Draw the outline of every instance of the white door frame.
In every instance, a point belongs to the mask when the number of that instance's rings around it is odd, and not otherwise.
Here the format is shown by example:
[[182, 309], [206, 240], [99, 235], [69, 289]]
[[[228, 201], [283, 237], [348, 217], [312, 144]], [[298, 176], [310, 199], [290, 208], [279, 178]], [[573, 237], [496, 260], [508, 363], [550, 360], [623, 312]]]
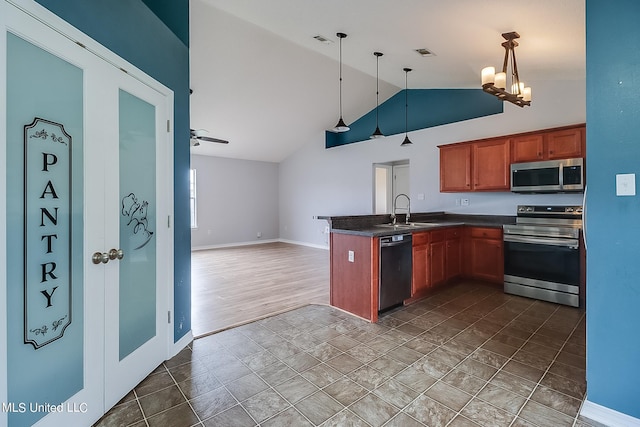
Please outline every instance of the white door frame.
[[[168, 117], [173, 118], [173, 92], [138, 69], [48, 10], [32, 0], [0, 0], [0, 83], [0, 105], [6, 106], [6, 29], [19, 24], [9, 21], [7, 10], [14, 6], [68, 38], [85, 46], [88, 51], [117, 68], [125, 69], [127, 73], [165, 96]], [[173, 204], [173, 149], [174, 141], [172, 120], [167, 125], [165, 154], [167, 177], [164, 183], [166, 190], [166, 207], [167, 217], [166, 276], [167, 306], [165, 310], [172, 314], [174, 301], [173, 264], [174, 257]], [[6, 248], [6, 188], [7, 184], [6, 173], [1, 173], [0, 178], [0, 247]], [[190, 332], [177, 343], [174, 343], [173, 325], [173, 314], [166, 330], [166, 359], [174, 355], [192, 338]], [[7, 356], [6, 351], [0, 352], [0, 402], [7, 402], [8, 394], [7, 385]], [[0, 257], [0, 310], [6, 307], [7, 274], [6, 257]], [[0, 164], [6, 164], [6, 114], [0, 114]], [[0, 348], [7, 348], [7, 326], [6, 316], [0, 316]], [[7, 425], [7, 413], [0, 413], [0, 427]], [[85, 359], [85, 374], [92, 371], [90, 361]], [[85, 328], [85, 341], [88, 337]], [[91, 249], [85, 247], [85, 252]], [[158, 226], [164, 225], [159, 222]]]

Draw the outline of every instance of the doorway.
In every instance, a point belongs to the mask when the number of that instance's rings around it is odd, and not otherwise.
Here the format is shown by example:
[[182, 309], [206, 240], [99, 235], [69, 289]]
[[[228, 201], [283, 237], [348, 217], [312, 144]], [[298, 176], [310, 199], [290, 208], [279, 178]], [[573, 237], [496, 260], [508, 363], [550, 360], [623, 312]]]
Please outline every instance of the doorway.
[[[374, 163], [373, 166], [373, 214], [388, 214], [392, 213], [394, 200], [400, 194], [405, 194], [410, 197], [410, 170], [409, 159], [383, 163]], [[408, 209], [408, 206], [403, 205], [398, 208]], [[405, 204], [406, 198], [403, 202]]]
[[[90, 425], [167, 357], [169, 331], [166, 312], [169, 306], [173, 254], [168, 227], [162, 227], [172, 209], [170, 134], [165, 123], [172, 117], [173, 94], [153, 81], [137, 79], [113, 66], [42, 21], [4, 1], [0, 3], [1, 55], [7, 71], [0, 70], [3, 87], [0, 101], [8, 105], [2, 121], [1, 155], [7, 166], [0, 197], [6, 204], [0, 215], [5, 233], [0, 233], [0, 244], [5, 248], [0, 277], [1, 305], [6, 308], [6, 322], [1, 322], [1, 346], [7, 350], [0, 371], [1, 382], [8, 385], [1, 401], [16, 405], [2, 415], [1, 423], [28, 425]], [[63, 410], [49, 411], [30, 404], [57, 406]], [[60, 22], [53, 15], [44, 17], [47, 23]]]

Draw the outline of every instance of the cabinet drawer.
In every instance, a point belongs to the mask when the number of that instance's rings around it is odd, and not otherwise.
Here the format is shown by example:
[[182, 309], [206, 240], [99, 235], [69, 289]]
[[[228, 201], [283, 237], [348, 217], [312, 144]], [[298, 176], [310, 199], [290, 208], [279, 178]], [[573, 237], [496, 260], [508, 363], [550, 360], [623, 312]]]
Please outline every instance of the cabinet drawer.
[[444, 241], [445, 239], [445, 231], [444, 229], [442, 230], [435, 230], [430, 232], [431, 236], [431, 242], [437, 242]]
[[429, 243], [429, 232], [420, 232], [416, 233], [413, 233], [412, 238], [412, 246], [418, 246], [423, 245]]
[[502, 238], [502, 228], [476, 227], [472, 227], [471, 230], [471, 237], [476, 238], [494, 239], [501, 240]]
[[460, 226], [455, 228], [445, 229], [445, 236], [446, 240], [456, 239], [461, 238], [462, 234]]

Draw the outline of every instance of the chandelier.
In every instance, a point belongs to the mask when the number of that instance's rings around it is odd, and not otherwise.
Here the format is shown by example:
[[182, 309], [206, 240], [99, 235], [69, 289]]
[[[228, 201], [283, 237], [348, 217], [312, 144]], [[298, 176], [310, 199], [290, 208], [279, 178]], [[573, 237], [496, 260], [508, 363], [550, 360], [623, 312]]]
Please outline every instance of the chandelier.
[[[519, 44], [514, 40], [520, 37], [518, 33], [514, 31], [513, 32], [503, 33], [502, 36], [506, 41], [501, 44], [505, 49], [505, 54], [501, 73], [496, 73], [494, 67], [487, 67], [482, 69], [481, 73], [482, 89], [486, 92], [495, 96], [504, 101], [508, 101], [520, 107], [531, 106], [531, 88], [525, 86], [519, 77], [515, 53], [515, 48]], [[505, 90], [509, 87], [510, 91]]]

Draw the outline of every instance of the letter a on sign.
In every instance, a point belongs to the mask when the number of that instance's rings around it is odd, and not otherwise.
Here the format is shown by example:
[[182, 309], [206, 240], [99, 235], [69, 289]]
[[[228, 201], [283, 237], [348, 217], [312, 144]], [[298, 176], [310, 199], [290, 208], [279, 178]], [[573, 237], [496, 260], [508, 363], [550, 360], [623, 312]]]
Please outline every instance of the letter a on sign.
[[71, 240], [72, 220], [72, 162], [71, 155], [72, 139], [61, 124], [40, 118], [35, 118], [32, 123], [24, 126], [24, 316], [24, 342], [31, 344], [38, 349], [62, 337], [66, 328], [71, 324], [72, 314], [71, 310], [72, 280]]

